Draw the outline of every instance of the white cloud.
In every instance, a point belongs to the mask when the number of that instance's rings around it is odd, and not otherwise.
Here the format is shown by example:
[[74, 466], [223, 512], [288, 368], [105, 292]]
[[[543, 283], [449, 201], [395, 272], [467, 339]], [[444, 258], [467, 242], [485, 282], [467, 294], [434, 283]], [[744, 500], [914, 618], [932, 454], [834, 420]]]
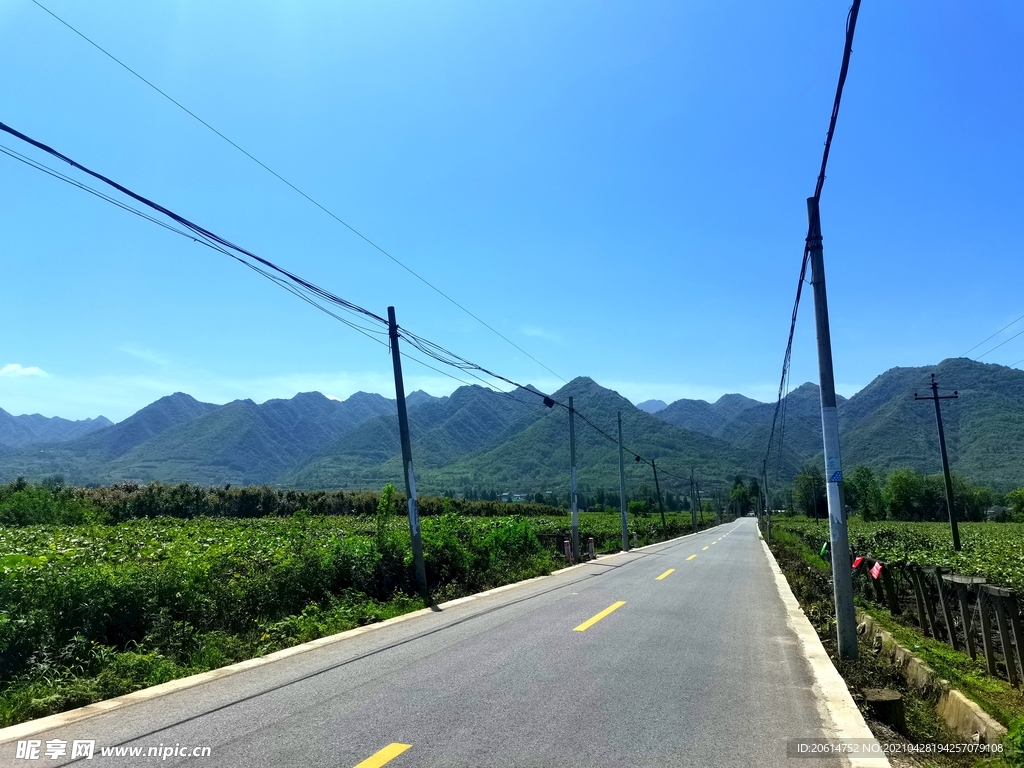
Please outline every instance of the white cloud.
[[46, 377], [50, 375], [36, 366], [25, 367], [16, 363], [11, 363], [3, 366], [0, 370], [0, 377], [14, 377], [33, 376]]
[[563, 340], [561, 336], [553, 332], [547, 330], [539, 326], [525, 326], [520, 330], [524, 335], [543, 339], [555, 343], [561, 344]]
[[151, 349], [143, 349], [127, 344], [119, 347], [119, 351], [123, 352], [144, 361], [160, 366], [165, 367], [169, 365], [169, 360]]

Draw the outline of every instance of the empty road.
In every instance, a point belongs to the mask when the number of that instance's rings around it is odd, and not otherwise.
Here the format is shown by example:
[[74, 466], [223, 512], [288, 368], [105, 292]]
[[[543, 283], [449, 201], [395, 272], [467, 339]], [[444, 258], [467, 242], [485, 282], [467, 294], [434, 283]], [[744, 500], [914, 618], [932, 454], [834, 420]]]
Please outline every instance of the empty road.
[[[527, 584], [462, 601], [299, 654], [18, 739], [38, 741], [38, 759], [18, 758], [16, 741], [0, 743], [0, 765], [146, 765], [387, 767], [442, 766], [797, 766], [813, 768], [843, 764], [836, 759], [786, 759], [786, 739], [835, 737], [835, 728], [823, 717], [812, 669], [792, 628], [752, 518], [690, 536], [588, 563]], [[70, 759], [74, 740], [96, 742], [92, 760]], [[46, 758], [47, 745], [66, 741], [66, 755]], [[141, 750], [137, 755], [101, 756], [102, 749]]]

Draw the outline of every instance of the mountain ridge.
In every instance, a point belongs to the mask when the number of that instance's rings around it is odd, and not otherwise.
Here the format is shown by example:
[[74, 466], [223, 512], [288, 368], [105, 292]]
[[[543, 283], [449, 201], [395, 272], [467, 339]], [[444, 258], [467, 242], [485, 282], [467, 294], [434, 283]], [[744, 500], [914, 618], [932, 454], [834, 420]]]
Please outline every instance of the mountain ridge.
[[[578, 473], [580, 486], [618, 488], [617, 414], [621, 411], [626, 448], [658, 463], [662, 489], [688, 490], [688, 473], [693, 468], [709, 484], [727, 486], [735, 475], [759, 475], [777, 407], [731, 392], [712, 402], [681, 399], [651, 414], [587, 377], [577, 377], [552, 395], [558, 404], [546, 409], [536, 390], [501, 393], [477, 385], [461, 387], [445, 398], [414, 391], [407, 399], [415, 469], [421, 491], [436, 492], [507, 485], [529, 492], [562, 491], [568, 476], [568, 396], [575, 398]], [[378, 488], [385, 482], [403, 483], [395, 402], [379, 394], [359, 392], [343, 401], [312, 392], [258, 404], [246, 399], [217, 406], [178, 392], [155, 401], [116, 425], [93, 420], [57, 422], [56, 441], [24, 443], [23, 432], [2, 429], [16, 418], [0, 410], [0, 435], [16, 434], [10, 445], [0, 440], [0, 479], [37, 479], [58, 474], [77, 484], [108, 483], [120, 480], [284, 485], [313, 488]], [[958, 389], [959, 399], [942, 402], [951, 467], [974, 481], [1007, 489], [1024, 483], [1024, 371], [952, 357], [934, 366], [890, 368], [849, 399], [837, 398], [844, 467], [864, 464], [883, 473], [904, 466], [930, 473], [939, 471], [933, 406], [914, 400], [913, 392], [928, 393], [929, 374], [936, 373], [943, 391]], [[773, 441], [783, 452], [773, 455], [772, 470], [784, 483], [805, 464], [822, 461], [818, 386], [808, 382], [787, 393]], [[629, 462], [629, 483], [653, 482], [648, 464]]]

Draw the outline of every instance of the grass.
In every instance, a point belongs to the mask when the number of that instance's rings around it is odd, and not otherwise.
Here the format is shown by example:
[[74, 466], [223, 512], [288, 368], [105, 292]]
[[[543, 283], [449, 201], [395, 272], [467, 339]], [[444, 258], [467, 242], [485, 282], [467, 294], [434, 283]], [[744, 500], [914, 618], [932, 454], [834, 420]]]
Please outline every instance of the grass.
[[859, 607], [874, 618], [877, 623], [892, 634], [896, 641], [908, 648], [954, 687], [977, 704], [990, 715], [1005, 726], [1020, 718], [1024, 718], [1024, 695], [1005, 681], [988, 676], [983, 661], [972, 659], [969, 655], [955, 650], [945, 643], [922, 635], [902, 624], [886, 610], [862, 601], [858, 601]]
[[[773, 523], [771, 549], [801, 606], [817, 632], [831, 659], [857, 700], [863, 688], [887, 687], [900, 691], [904, 697], [907, 731], [903, 736], [914, 743], [963, 743], [963, 738], [951, 732], [935, 711], [934, 703], [907, 685], [897, 669], [886, 659], [874, 655], [871, 648], [861, 641], [859, 658], [853, 661], [840, 659], [837, 652], [834, 609], [831, 578], [825, 561], [798, 535], [776, 528]], [[1014, 721], [1020, 695], [1008, 686], [987, 678], [977, 678], [974, 694], [987, 694], [992, 715], [1005, 724], [1012, 722], [1012, 730], [1006, 741], [1007, 747], [1022, 739], [1024, 720]], [[951, 656], [951, 649], [935, 648], [935, 668], [949, 680], [975, 682], [976, 664], [968, 657], [963, 657], [970, 665], [965, 665]], [[964, 768], [975, 765], [993, 768], [1000, 764], [990, 760], [979, 761], [967, 755], [937, 755], [918, 763], [927, 766]], [[884, 741], [899, 737], [872, 718], [858, 701], [876, 737]], [[915, 640], [898, 624], [901, 634], [893, 633], [897, 640], [917, 652], [923, 643]], [[1023, 752], [1000, 762], [1008, 768], [1019, 768]], [[879, 623], [888, 628], [892, 617], [879, 616]], [[931, 664], [933, 658], [923, 653], [922, 659]]]
[[[301, 511], [288, 517], [131, 519], [114, 525], [94, 521], [73, 525], [0, 526], [0, 728], [265, 654], [424, 607], [417, 594], [408, 527], [394, 493], [385, 491], [376, 515], [312, 516]], [[422, 518], [424, 553], [432, 600], [439, 602], [551, 572], [564, 562], [556, 546], [571, 532], [569, 515], [530, 518], [465, 516], [450, 512]], [[581, 543], [593, 535], [598, 551], [618, 548], [622, 538], [618, 514], [580, 514]], [[630, 521], [642, 545], [681, 534], [689, 524], [689, 515], [671, 517], [664, 531], [658, 517]]]

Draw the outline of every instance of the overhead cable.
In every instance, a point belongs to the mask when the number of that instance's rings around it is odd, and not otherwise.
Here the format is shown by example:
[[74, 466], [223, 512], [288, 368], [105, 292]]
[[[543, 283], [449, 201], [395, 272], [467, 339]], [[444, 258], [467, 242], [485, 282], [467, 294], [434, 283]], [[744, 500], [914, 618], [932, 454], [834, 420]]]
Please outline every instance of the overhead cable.
[[[838, 82], [824, 147], [821, 165], [813, 196], [816, 203], [820, 200], [826, 176], [826, 169], [840, 108], [844, 86], [847, 78], [857, 18], [859, 13], [860, 0], [854, 0], [847, 17], [845, 45]], [[780, 409], [784, 415], [783, 396], [783, 389], [788, 379], [793, 340], [800, 301], [810, 255], [810, 243], [811, 229], [809, 224], [801, 265], [800, 272], [783, 366], [777, 403], [765, 455], [765, 463], [770, 453]], [[781, 461], [782, 446], [780, 442], [779, 452]]]
[[[384, 335], [386, 331], [354, 323], [341, 317], [321, 302], [387, 326], [388, 322], [375, 313], [340, 297], [325, 289], [230, 241], [66, 156], [54, 149], [0, 122], [0, 130], [31, 145], [114, 188], [123, 194], [170, 219], [180, 226], [174, 226], [41, 163], [0, 145], [0, 152], [169, 230], [230, 257], [328, 315], [387, 348], [388, 343], [372, 335]], [[536, 389], [490, 370], [400, 326], [397, 334], [418, 351], [437, 362], [463, 371], [483, 384], [522, 403], [519, 399], [478, 375], [482, 374], [542, 398], [543, 404], [549, 407], [557, 405], [569, 411], [569, 406]], [[403, 353], [404, 357], [466, 385], [473, 386], [470, 382], [447, 373], [413, 356]], [[573, 407], [573, 412], [588, 426], [613, 443], [619, 442]], [[636, 461], [655, 466], [652, 461], [623, 446]], [[664, 474], [686, 481], [687, 479], [663, 469]]]
[[31, 0], [34, 4], [156, 92], [193, 118], [309, 202], [382, 254], [499, 337], [563, 382], [568, 383], [565, 379], [517, 344], [504, 335], [407, 265], [280, 174], [274, 170], [209, 123], [91, 39], [37, 0]]

